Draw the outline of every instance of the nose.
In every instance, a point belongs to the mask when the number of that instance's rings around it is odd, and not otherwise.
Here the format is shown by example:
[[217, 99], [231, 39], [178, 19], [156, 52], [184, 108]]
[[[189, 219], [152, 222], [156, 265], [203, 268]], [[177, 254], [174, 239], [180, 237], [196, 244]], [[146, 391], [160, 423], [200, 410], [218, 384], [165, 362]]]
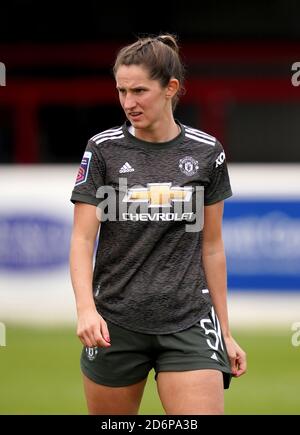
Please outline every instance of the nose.
[[135, 98], [134, 100], [134, 95], [133, 95], [128, 92], [124, 98], [123, 105], [124, 109], [127, 110], [132, 110], [136, 105]]

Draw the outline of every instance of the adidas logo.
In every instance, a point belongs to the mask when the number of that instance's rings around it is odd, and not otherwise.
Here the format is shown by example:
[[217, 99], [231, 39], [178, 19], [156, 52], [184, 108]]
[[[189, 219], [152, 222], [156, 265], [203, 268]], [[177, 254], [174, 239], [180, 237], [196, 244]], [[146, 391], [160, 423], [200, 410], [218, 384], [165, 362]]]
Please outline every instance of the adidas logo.
[[218, 361], [218, 359], [216, 353], [214, 352], [210, 358], [215, 360]]
[[127, 162], [120, 168], [119, 173], [133, 172], [134, 170], [133, 166], [132, 168], [131, 165]]

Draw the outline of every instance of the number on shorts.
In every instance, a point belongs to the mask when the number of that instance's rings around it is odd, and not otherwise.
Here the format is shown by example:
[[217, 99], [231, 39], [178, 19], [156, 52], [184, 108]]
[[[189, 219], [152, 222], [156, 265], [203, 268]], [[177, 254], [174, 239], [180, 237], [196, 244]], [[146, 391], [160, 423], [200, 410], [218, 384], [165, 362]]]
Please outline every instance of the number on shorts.
[[[214, 350], [218, 350], [220, 344], [222, 350], [224, 350], [222, 341], [220, 324], [219, 323], [217, 316], [215, 314], [214, 309], [212, 306], [211, 312], [212, 316], [212, 320], [208, 318], [204, 319], [203, 318], [200, 322], [201, 327], [204, 329], [206, 335], [212, 334], [211, 335], [213, 336], [211, 337], [215, 339], [215, 343], [209, 339], [206, 340], [209, 346], [210, 347]], [[206, 327], [206, 323], [213, 326], [213, 328], [210, 328]]]

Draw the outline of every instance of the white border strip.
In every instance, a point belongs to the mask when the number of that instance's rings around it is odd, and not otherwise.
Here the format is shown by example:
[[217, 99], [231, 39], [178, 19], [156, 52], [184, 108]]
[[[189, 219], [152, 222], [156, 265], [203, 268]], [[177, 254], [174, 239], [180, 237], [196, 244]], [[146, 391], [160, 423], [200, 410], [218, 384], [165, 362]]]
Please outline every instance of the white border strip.
[[233, 193], [232, 200], [236, 199], [240, 200], [244, 196], [248, 198], [251, 197], [255, 199], [277, 199], [281, 200], [296, 199], [300, 199], [300, 164], [236, 164], [230, 163], [228, 167], [231, 185]]

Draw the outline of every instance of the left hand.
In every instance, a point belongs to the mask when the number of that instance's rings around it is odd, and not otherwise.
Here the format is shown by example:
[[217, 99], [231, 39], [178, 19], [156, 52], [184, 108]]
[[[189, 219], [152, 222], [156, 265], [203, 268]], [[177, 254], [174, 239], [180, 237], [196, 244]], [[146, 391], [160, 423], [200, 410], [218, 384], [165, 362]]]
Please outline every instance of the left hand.
[[232, 374], [235, 377], [239, 377], [245, 373], [246, 373], [247, 365], [246, 354], [243, 350], [232, 337], [226, 337], [228, 338], [224, 338], [225, 343], [230, 362], [231, 366]]

